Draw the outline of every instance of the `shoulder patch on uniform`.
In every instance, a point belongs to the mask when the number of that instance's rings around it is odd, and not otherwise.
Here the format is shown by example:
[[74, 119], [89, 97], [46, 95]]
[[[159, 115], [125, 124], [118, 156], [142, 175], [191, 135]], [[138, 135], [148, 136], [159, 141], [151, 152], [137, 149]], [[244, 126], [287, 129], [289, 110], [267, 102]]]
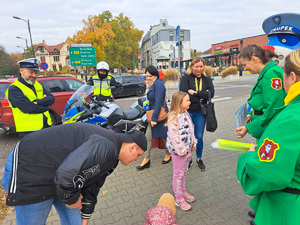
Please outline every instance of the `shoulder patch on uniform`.
[[258, 152], [258, 154], [260, 161], [270, 162], [274, 160], [276, 151], [279, 150], [279, 144], [275, 143], [274, 141], [267, 138], [265, 138], [263, 144], [259, 147]]
[[282, 82], [280, 78], [273, 78], [271, 79], [272, 83], [271, 81], [271, 87], [276, 90], [280, 90], [282, 87]]

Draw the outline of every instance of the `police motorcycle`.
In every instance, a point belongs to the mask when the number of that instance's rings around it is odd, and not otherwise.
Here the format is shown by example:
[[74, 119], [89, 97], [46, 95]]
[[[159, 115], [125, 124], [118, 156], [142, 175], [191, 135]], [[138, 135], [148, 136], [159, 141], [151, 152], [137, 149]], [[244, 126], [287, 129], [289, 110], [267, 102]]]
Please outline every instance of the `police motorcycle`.
[[94, 124], [100, 126], [113, 130], [117, 132], [127, 132], [133, 129], [142, 130], [140, 131], [145, 132], [145, 128], [147, 123], [146, 112], [149, 107], [149, 102], [145, 96], [141, 97], [137, 101], [133, 103], [128, 111], [124, 111], [114, 102], [109, 101], [105, 102], [97, 100], [97, 96], [93, 95], [94, 86], [92, 85], [84, 84], [74, 93], [68, 101], [65, 107], [63, 116], [62, 120], [63, 124], [79, 122]]

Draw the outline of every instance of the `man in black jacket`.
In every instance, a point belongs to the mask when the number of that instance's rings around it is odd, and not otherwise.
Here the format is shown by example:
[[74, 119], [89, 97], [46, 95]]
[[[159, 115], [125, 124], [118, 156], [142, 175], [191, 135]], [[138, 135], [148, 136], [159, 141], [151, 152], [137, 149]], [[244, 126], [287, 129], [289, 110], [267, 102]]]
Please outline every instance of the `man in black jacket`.
[[[111, 131], [94, 125], [82, 123], [75, 123], [73, 124], [61, 125], [38, 131], [25, 136], [16, 146], [14, 150], [8, 158], [5, 168], [5, 172], [2, 181], [3, 188], [8, 192], [7, 205], [14, 206], [16, 214], [17, 224], [45, 224], [52, 205], [54, 205], [60, 217], [61, 224], [79, 225], [83, 224], [87, 224], [96, 204], [99, 191], [103, 185], [107, 176], [113, 172], [120, 160], [122, 164], [127, 165], [133, 161], [137, 160], [138, 156], [142, 155], [147, 148], [147, 142], [145, 136], [142, 132], [135, 130], [124, 134]], [[79, 213], [81, 208], [81, 219]]]

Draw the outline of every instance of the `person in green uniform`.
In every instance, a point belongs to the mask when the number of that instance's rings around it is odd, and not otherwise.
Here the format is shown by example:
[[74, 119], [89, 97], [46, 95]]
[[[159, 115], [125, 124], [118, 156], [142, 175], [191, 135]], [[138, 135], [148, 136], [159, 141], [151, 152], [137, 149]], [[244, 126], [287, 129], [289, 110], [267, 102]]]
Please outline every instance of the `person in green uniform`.
[[286, 57], [284, 67], [284, 88], [288, 94], [284, 100], [285, 104], [281, 107], [276, 109], [277, 113], [264, 132], [256, 145], [254, 145], [246, 152], [239, 157], [237, 167], [237, 177], [245, 193], [249, 195], [256, 196], [249, 201], [249, 206], [256, 211], [255, 219], [249, 224], [264, 225], [293, 225], [300, 224], [300, 132], [300, 68], [300, 48], [292, 52]]
[[239, 55], [239, 59], [245, 70], [249, 71], [253, 74], [260, 74], [250, 94], [250, 98], [248, 99], [248, 103], [252, 108], [251, 114], [248, 114], [246, 122], [250, 122], [245, 126], [236, 128], [235, 132], [237, 137], [240, 138], [244, 137], [248, 132], [258, 140], [276, 113], [274, 109], [284, 105], [284, 100], [286, 93], [282, 86], [283, 74], [282, 68], [275, 63], [272, 59], [274, 57], [278, 57], [275, 53], [268, 48], [264, 49], [259, 46], [254, 44], [250, 44], [241, 50]]

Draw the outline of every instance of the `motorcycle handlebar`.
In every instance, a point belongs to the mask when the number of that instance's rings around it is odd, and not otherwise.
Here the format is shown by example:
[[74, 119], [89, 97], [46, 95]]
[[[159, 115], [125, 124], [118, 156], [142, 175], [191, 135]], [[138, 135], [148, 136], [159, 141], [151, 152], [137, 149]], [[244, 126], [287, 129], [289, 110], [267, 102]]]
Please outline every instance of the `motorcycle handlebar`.
[[108, 109], [109, 107], [105, 105], [102, 101], [98, 101], [97, 98], [97, 96], [90, 94], [89, 96], [92, 102], [93, 102], [102, 107], [104, 107]]

